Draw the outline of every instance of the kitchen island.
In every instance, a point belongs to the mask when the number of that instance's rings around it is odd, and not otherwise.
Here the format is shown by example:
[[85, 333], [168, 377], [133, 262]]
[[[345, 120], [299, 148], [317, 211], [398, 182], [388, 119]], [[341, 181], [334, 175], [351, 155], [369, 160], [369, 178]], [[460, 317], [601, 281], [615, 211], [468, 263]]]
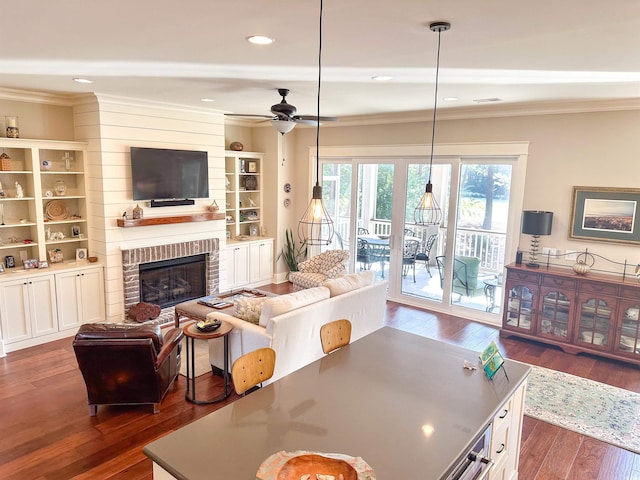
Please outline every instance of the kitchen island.
[[[529, 365], [507, 360], [504, 369], [497, 372], [493, 380], [488, 380], [479, 364], [478, 353], [391, 328], [385, 327], [261, 389], [146, 446], [144, 452], [154, 461], [154, 479], [215, 480], [252, 480], [264, 459], [279, 451], [309, 451], [344, 454], [363, 458], [375, 471], [377, 480], [395, 480], [415, 478], [445, 479], [463, 462], [481, 437], [487, 439], [483, 455], [494, 461], [488, 479], [516, 478], [517, 474], [524, 396]], [[463, 369], [464, 360], [478, 366], [476, 370]]]

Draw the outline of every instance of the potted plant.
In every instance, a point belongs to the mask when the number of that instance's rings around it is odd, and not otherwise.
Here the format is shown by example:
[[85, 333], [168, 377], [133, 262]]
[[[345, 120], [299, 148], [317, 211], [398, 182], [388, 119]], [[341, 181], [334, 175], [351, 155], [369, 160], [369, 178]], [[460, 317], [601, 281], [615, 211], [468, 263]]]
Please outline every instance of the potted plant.
[[298, 271], [298, 264], [306, 259], [307, 249], [306, 241], [301, 242], [298, 246], [295, 240], [291, 229], [286, 229], [285, 234], [285, 243], [280, 254], [279, 255], [277, 260], [283, 259], [289, 269], [289, 272], [294, 272]]

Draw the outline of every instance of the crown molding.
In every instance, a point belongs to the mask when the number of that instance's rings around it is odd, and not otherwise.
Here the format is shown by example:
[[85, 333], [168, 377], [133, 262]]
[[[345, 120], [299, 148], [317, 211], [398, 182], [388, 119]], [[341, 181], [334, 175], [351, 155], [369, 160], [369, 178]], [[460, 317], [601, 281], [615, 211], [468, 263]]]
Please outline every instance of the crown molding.
[[0, 87], [0, 100], [4, 100], [34, 103], [68, 107], [73, 106], [75, 95], [57, 93], [53, 92], [35, 91]]
[[[576, 102], [572, 101], [544, 102], [513, 104], [491, 105], [439, 109], [437, 120], [456, 120], [507, 117], [548, 115], [599, 112], [640, 110], [640, 98], [600, 101], [588, 101]], [[403, 112], [384, 114], [341, 117], [340, 121], [331, 125], [323, 124], [323, 126], [347, 126], [423, 122], [433, 120], [433, 110], [422, 110], [424, 111]]]

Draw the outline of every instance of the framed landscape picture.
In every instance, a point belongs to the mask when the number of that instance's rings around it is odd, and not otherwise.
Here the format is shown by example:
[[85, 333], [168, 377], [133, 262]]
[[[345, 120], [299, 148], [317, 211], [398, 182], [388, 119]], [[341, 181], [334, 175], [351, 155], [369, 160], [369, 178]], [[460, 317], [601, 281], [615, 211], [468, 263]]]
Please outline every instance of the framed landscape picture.
[[640, 222], [638, 216], [640, 212], [640, 189], [595, 187], [574, 187], [569, 238], [619, 243], [640, 244]]

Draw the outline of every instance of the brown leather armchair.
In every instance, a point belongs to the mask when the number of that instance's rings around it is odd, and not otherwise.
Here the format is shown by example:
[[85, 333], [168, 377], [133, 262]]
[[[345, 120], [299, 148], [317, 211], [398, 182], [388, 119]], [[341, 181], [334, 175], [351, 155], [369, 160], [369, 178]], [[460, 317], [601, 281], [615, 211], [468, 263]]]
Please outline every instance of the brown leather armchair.
[[182, 330], [177, 328], [171, 328], [163, 336], [159, 325], [142, 325], [130, 324], [98, 323], [82, 325], [74, 338], [73, 345], [77, 360], [86, 385], [90, 415], [95, 417], [98, 405], [115, 404], [153, 404], [153, 413], [159, 413], [160, 403], [180, 371]]

